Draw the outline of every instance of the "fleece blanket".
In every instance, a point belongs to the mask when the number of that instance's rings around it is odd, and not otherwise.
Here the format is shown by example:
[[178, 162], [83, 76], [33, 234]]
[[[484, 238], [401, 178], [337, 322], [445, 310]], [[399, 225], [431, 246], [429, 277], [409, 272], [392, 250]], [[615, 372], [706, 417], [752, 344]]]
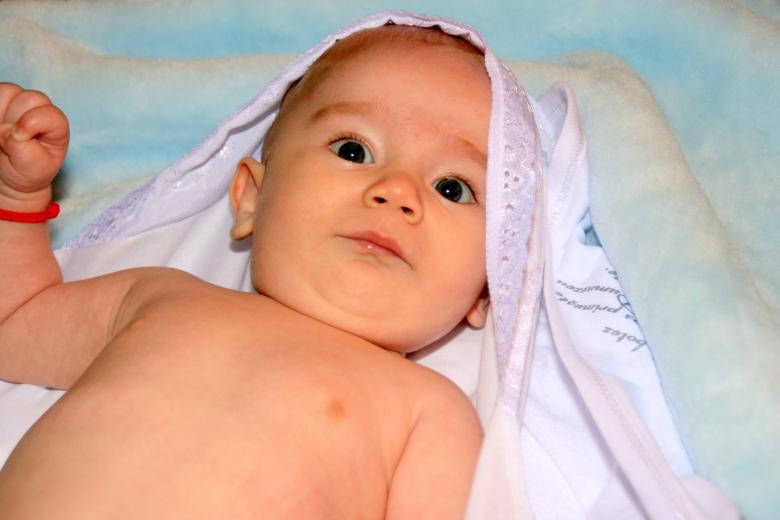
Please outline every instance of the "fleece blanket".
[[[780, 107], [780, 9], [771, 0], [740, 3], [726, 1], [646, 2], [497, 2], [482, 6], [430, 0], [426, 2], [395, 2], [393, 6], [467, 21], [481, 29], [496, 52], [508, 61], [529, 92], [538, 95], [557, 80], [566, 82], [576, 91], [590, 145], [593, 235], [608, 252], [652, 349], [667, 396], [697, 471], [727, 490], [748, 518], [770, 518], [780, 507], [775, 491], [780, 484], [780, 357], [777, 346], [780, 301], [778, 176]], [[185, 153], [235, 108], [275, 75], [292, 54], [307, 48], [338, 26], [386, 6], [378, 2], [303, 3], [110, 1], [30, 2], [0, 1], [0, 79], [43, 90], [70, 116], [73, 136], [71, 152], [56, 187], [65, 215], [52, 226], [55, 245], [66, 244], [89, 219]]]

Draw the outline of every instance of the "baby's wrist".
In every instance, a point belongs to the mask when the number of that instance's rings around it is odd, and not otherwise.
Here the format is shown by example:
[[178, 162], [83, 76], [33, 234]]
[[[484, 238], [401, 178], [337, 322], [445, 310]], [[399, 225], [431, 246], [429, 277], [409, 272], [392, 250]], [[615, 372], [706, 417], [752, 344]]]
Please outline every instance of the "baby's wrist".
[[7, 186], [0, 184], [0, 210], [4, 210], [14, 212], [38, 212], [45, 211], [52, 199], [51, 186], [47, 186], [46, 188], [33, 192], [26, 193], [17, 191]]

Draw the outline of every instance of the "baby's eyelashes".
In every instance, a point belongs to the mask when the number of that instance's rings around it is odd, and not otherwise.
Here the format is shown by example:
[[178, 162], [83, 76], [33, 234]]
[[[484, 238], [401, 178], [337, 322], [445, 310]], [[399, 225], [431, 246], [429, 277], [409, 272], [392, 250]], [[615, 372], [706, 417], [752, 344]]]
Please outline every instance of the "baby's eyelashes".
[[348, 137], [346, 138], [341, 138], [332, 142], [329, 147], [337, 156], [347, 161], [363, 164], [374, 164], [374, 159], [368, 147], [364, 144], [355, 138]]

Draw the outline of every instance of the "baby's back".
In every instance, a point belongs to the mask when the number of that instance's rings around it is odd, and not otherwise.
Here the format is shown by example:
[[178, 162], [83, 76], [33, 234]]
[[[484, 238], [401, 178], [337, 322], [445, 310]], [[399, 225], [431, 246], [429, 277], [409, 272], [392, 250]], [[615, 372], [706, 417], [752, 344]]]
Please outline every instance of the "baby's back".
[[31, 428], [0, 473], [0, 506], [5, 518], [244, 518], [384, 518], [389, 498], [400, 461], [409, 466], [407, 443], [421, 418], [435, 416], [448, 403], [455, 407], [467, 437], [465, 459], [473, 465], [479, 435], [473, 413], [464, 406], [465, 398], [440, 376], [351, 335], [301, 315], [265, 297], [228, 291], [176, 275], [172, 285], [163, 277], [141, 289], [132, 319], [117, 333], [74, 386]]

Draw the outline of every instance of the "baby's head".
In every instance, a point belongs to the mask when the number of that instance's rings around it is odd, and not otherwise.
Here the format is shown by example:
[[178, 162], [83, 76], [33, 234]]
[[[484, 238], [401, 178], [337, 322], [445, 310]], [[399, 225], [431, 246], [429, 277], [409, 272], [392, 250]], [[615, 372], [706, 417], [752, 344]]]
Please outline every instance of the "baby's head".
[[257, 290], [298, 311], [391, 350], [408, 353], [429, 344], [454, 328], [465, 317], [474, 327], [484, 324], [487, 301], [485, 286], [485, 181], [488, 129], [491, 103], [490, 84], [481, 53], [465, 41], [434, 29], [386, 26], [358, 32], [333, 45], [288, 92], [264, 143], [262, 162], [247, 157], [239, 165], [229, 192], [236, 219], [231, 234], [237, 240], [252, 234], [252, 281]]

